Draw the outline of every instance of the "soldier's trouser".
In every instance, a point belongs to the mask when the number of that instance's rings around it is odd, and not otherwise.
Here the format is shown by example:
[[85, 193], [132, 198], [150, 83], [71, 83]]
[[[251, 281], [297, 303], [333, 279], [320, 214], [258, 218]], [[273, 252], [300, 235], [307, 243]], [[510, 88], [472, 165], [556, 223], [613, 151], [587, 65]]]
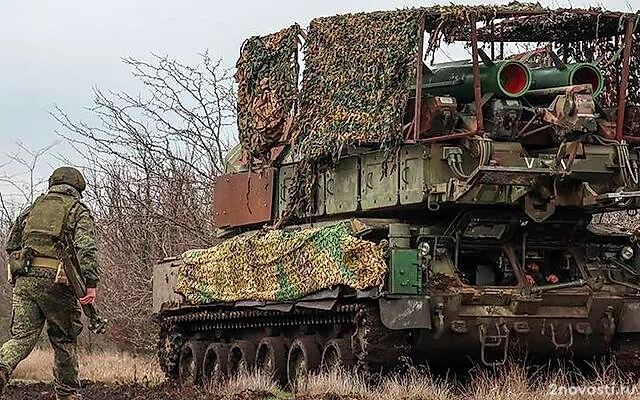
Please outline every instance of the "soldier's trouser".
[[55, 354], [54, 363], [54, 376], [56, 393], [60, 396], [77, 392], [80, 386], [78, 378], [77, 343], [77, 338], [82, 330], [81, 315], [81, 309], [70, 287], [54, 283], [52, 278], [25, 276], [17, 277], [13, 292], [12, 307], [11, 339], [5, 343], [0, 350], [0, 367], [12, 373], [17, 365], [29, 355], [38, 341], [46, 320], [47, 332]]

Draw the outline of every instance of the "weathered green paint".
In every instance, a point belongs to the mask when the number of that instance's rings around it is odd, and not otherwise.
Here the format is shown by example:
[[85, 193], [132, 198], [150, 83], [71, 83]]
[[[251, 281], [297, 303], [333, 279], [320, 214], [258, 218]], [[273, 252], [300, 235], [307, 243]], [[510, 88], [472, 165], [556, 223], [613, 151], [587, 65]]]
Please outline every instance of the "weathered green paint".
[[361, 155], [361, 205], [363, 210], [383, 208], [397, 205], [398, 201], [398, 167], [395, 163], [397, 159], [382, 151], [379, 151]]
[[[557, 186], [559, 196], [555, 200], [557, 206], [582, 206], [589, 193], [579, 183], [588, 182], [595, 194], [611, 191], [613, 186], [621, 184], [616, 147], [584, 144], [579, 147], [575, 159], [569, 163], [568, 152], [558, 163], [556, 150], [528, 155], [520, 143], [496, 141], [492, 143], [492, 164], [478, 168], [478, 159], [465, 144], [410, 144], [402, 146], [397, 157], [390, 155], [384, 150], [350, 155], [340, 160], [335, 170], [330, 170], [318, 176], [318, 188], [315, 199], [315, 212], [310, 216], [333, 215], [419, 204], [425, 204], [429, 201], [435, 210], [436, 202], [443, 205], [449, 203], [476, 205], [521, 204], [524, 195], [535, 185], [555, 175], [562, 176], [562, 184]], [[279, 216], [288, 209], [290, 191], [297, 163], [286, 163], [279, 168], [275, 202], [277, 209], [275, 216]], [[461, 155], [463, 173], [475, 176], [467, 182], [456, 177], [448, 164], [447, 155], [453, 152]], [[636, 155], [632, 153], [630, 158], [635, 159]], [[563, 172], [569, 166], [569, 173]]]
[[604, 83], [601, 71], [596, 65], [587, 63], [575, 63], [573, 64], [567, 64], [565, 69], [561, 70], [555, 67], [534, 68], [530, 70], [532, 80], [531, 85], [531, 89], [541, 89], [566, 86], [585, 83], [581, 78], [580, 74], [586, 72], [593, 73], [597, 78], [597, 86], [593, 93], [594, 97], [598, 96], [604, 87]]
[[[287, 164], [289, 165], [284, 165], [279, 169], [276, 195], [277, 197], [274, 204], [277, 204], [277, 215], [280, 216], [288, 210], [291, 190], [294, 183], [294, 177], [296, 164]], [[311, 214], [311, 216], [317, 216], [325, 214], [325, 178], [324, 174], [319, 174], [316, 184], [317, 190], [314, 196], [314, 210]]]
[[[493, 93], [497, 96], [503, 98], [512, 98], [522, 96], [529, 88], [531, 82], [530, 69], [520, 62], [509, 61], [507, 62], [497, 62], [493, 65], [489, 65], [481, 64], [480, 69], [481, 87], [482, 93]], [[425, 93], [438, 96], [442, 96], [446, 95], [454, 97], [460, 102], [466, 103], [474, 101], [472, 64], [462, 63], [461, 64], [449, 65], [439, 68], [434, 68], [431, 74], [425, 75], [423, 89]], [[522, 90], [516, 94], [512, 94], [505, 90], [503, 84], [500, 80], [501, 72], [507, 67], [515, 64], [522, 68], [526, 73], [527, 82]]]
[[277, 183], [276, 201], [277, 200], [274, 204], [277, 204], [277, 213], [280, 217], [282, 215], [287, 211], [290, 194], [291, 186], [293, 182], [295, 165], [284, 165], [280, 167], [278, 174]]
[[389, 278], [389, 291], [393, 294], [420, 294], [422, 285], [422, 275], [421, 266], [418, 259], [416, 250], [396, 249], [391, 250], [391, 270]]
[[348, 157], [341, 160], [333, 171], [327, 171], [325, 175], [325, 182], [326, 210], [327, 214], [335, 214], [349, 212], [355, 212], [358, 208], [358, 202], [360, 187], [359, 188], [360, 164], [359, 157]]
[[424, 167], [426, 160], [424, 145], [411, 145], [403, 147], [400, 153], [400, 189], [399, 193], [400, 197], [400, 204], [404, 205], [422, 203], [425, 198], [425, 172]]

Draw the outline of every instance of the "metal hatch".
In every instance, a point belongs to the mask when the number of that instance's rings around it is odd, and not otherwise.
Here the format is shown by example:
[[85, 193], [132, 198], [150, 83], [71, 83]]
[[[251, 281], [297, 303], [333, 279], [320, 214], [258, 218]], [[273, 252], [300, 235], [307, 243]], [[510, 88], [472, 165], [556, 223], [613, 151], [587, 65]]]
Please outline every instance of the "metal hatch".
[[425, 199], [425, 186], [424, 173], [425, 153], [423, 145], [403, 146], [400, 155], [400, 204], [404, 205], [411, 204], [422, 203]]
[[327, 171], [325, 174], [325, 201], [327, 214], [336, 214], [356, 211], [358, 209], [359, 189], [360, 162], [358, 157], [347, 157], [339, 160], [334, 170]]
[[398, 204], [399, 196], [399, 179], [397, 159], [383, 151], [361, 155], [361, 205], [363, 210], [374, 209], [394, 206]]

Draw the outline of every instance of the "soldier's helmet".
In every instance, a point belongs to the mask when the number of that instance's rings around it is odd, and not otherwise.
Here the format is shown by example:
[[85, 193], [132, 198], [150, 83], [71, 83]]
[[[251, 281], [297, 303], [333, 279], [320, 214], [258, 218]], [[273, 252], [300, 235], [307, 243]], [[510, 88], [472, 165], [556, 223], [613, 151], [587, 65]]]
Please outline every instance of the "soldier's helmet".
[[75, 188], [81, 192], [86, 189], [86, 182], [84, 177], [80, 171], [72, 167], [58, 167], [52, 174], [49, 179], [49, 187], [60, 184], [67, 184]]

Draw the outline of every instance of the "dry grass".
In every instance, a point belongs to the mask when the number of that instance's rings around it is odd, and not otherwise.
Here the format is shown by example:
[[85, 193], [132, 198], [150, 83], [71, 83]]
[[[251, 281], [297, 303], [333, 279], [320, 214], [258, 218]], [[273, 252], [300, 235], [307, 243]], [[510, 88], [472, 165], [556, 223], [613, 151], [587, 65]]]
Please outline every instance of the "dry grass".
[[322, 396], [338, 398], [343, 397], [359, 397], [365, 399], [371, 398], [371, 389], [365, 380], [361, 377], [357, 375], [342, 371], [334, 371], [329, 373], [309, 376], [307, 380], [300, 383], [297, 392], [299, 396], [305, 396], [315, 398]]
[[225, 398], [234, 399], [247, 398], [242, 394], [253, 393], [254, 397], [267, 398], [265, 399], [278, 397], [281, 391], [277, 384], [268, 376], [262, 374], [245, 372], [240, 374], [236, 377], [222, 384], [208, 388], [209, 392], [214, 393]]
[[[268, 377], [257, 374], [244, 374], [225, 383], [208, 389], [216, 399], [330, 400], [529, 400], [623, 400], [640, 399], [640, 387], [637, 380], [633, 380], [621, 373], [611, 364], [604, 363], [584, 368], [568, 365], [557, 368], [528, 367], [518, 364], [512, 364], [496, 369], [479, 368], [471, 371], [469, 376], [454, 378], [434, 376], [427, 371], [412, 370], [408, 373], [371, 380], [355, 374], [342, 371], [313, 375], [300, 385], [295, 394], [285, 393]], [[96, 354], [80, 356], [80, 378], [98, 382], [116, 384], [139, 383], [157, 384], [163, 381], [162, 375], [153, 358], [134, 357], [124, 354]], [[14, 378], [32, 381], [51, 381], [52, 351], [37, 350], [15, 371]]]
[[[165, 380], [155, 359], [151, 357], [137, 357], [122, 353], [97, 353], [95, 354], [83, 354], [79, 355], [80, 379], [98, 382], [119, 384], [142, 383], [157, 384]], [[53, 351], [37, 349], [19, 365], [13, 375], [13, 379], [45, 382], [52, 381]]]
[[[335, 372], [310, 376], [298, 389], [295, 394], [287, 394], [277, 391], [277, 387], [266, 378], [255, 375], [249, 375], [234, 379], [230, 385], [218, 387], [212, 392], [230, 399], [244, 398], [259, 399], [334, 400], [527, 400], [640, 400], [640, 386], [632, 386], [638, 381], [628, 379], [611, 365], [602, 365], [579, 369], [571, 365], [559, 369], [526, 367], [518, 364], [512, 364], [495, 370], [480, 368], [472, 371], [468, 376], [455, 379], [445, 377], [439, 378], [426, 371], [414, 370], [405, 374], [377, 379], [372, 383], [357, 375], [343, 372]], [[247, 393], [262, 394], [257, 397], [246, 397]]]

